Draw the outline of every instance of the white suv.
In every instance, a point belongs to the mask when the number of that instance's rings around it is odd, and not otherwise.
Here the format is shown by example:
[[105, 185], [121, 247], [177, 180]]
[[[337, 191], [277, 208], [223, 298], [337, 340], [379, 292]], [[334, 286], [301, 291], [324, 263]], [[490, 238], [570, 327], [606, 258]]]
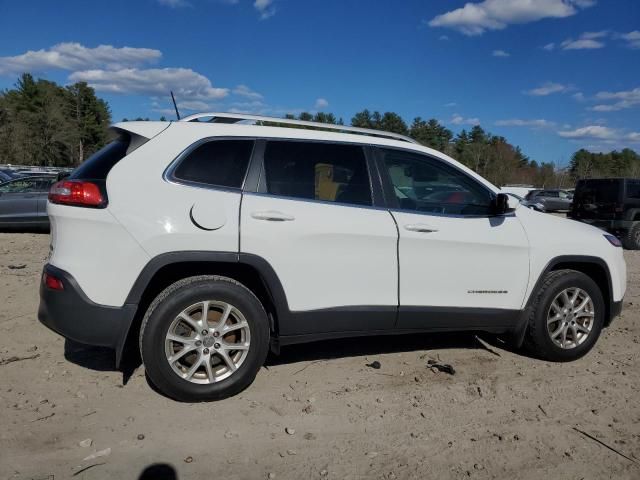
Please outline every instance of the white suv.
[[215, 399], [235, 394], [250, 385], [270, 349], [277, 352], [281, 345], [338, 337], [430, 331], [476, 330], [508, 335], [516, 346], [526, 343], [537, 356], [554, 361], [574, 360], [591, 349], [601, 332], [621, 310], [626, 284], [626, 268], [618, 239], [594, 227], [509, 204], [506, 195], [479, 175], [443, 154], [392, 133], [247, 115], [211, 113], [192, 116], [178, 122], [125, 122], [112, 127], [119, 137], [76, 169], [70, 177], [51, 187], [48, 208], [52, 229], [51, 256], [43, 272], [39, 321], [66, 337], [83, 343], [113, 347], [119, 365], [128, 339], [138, 340], [147, 375], [159, 390], [174, 398], [187, 401]]

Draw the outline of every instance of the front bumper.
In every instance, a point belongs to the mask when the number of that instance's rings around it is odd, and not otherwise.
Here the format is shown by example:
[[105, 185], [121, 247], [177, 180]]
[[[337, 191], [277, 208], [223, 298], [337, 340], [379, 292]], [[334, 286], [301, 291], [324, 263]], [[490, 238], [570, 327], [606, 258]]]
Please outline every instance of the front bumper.
[[48, 288], [41, 280], [40, 289], [40, 303], [38, 311], [38, 320], [52, 330], [66, 338], [84, 344], [113, 348], [116, 352], [116, 363], [119, 364], [125, 340], [134, 315], [138, 305], [126, 304], [122, 307], [113, 307], [96, 304], [87, 297], [70, 273], [48, 264], [43, 268], [43, 279], [45, 272], [61, 280], [63, 285], [63, 290], [55, 290]]

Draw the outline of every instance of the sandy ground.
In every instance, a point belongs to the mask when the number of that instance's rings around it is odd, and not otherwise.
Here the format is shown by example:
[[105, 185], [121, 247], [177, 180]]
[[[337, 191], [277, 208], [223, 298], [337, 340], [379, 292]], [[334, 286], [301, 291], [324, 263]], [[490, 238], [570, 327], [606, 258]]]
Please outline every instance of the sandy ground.
[[[233, 399], [207, 404], [178, 404], [151, 390], [140, 366], [130, 376], [114, 370], [111, 351], [70, 344], [37, 322], [38, 282], [48, 245], [48, 235], [0, 233], [0, 479], [109, 478], [136, 479], [152, 464], [166, 463], [165, 473], [142, 478], [308, 479], [323, 478], [350, 479], [461, 478], [639, 479], [640, 467], [640, 253], [628, 252], [629, 284], [623, 315], [603, 335], [593, 352], [578, 362], [554, 365], [508, 351], [492, 338], [486, 345], [471, 334], [427, 335], [344, 340], [284, 348], [280, 357], [270, 358], [251, 387]], [[456, 374], [434, 373], [426, 367], [430, 358], [453, 364]], [[378, 371], [365, 366], [376, 359], [383, 365]], [[584, 435], [591, 435], [619, 453]]]

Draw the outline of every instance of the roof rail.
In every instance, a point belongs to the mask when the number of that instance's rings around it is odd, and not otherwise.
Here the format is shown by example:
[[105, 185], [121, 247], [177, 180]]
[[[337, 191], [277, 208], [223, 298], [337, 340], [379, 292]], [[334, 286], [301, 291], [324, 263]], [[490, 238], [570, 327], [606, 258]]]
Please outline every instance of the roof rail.
[[206, 122], [213, 123], [237, 123], [242, 121], [265, 122], [277, 123], [283, 125], [305, 126], [347, 133], [353, 133], [393, 139], [419, 144], [417, 141], [407, 136], [391, 132], [357, 127], [338, 125], [316, 122], [273, 117], [238, 113], [210, 112], [192, 114], [180, 120], [182, 122], [187, 122], [198, 121], [202, 118], [211, 118]]

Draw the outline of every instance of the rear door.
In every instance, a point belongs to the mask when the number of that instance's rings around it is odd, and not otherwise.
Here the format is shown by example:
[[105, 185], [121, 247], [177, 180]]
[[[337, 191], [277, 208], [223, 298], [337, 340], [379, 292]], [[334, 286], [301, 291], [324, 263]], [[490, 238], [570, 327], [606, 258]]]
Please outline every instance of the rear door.
[[488, 188], [463, 171], [441, 160], [417, 153], [393, 149], [379, 149], [379, 169], [383, 172], [387, 193], [399, 231], [400, 310], [398, 328], [452, 329], [511, 325], [521, 307], [529, 279], [529, 246], [523, 227], [514, 213], [498, 217], [489, 215], [489, 207], [493, 194]]
[[256, 192], [245, 192], [242, 199], [240, 253], [259, 256], [271, 265], [283, 286], [290, 314], [279, 320], [280, 335], [380, 330], [392, 328], [395, 322], [398, 298], [397, 231], [392, 215], [382, 205], [379, 185], [372, 190], [372, 166], [361, 145], [338, 144], [306, 141], [272, 140], [265, 143], [259, 186]]

